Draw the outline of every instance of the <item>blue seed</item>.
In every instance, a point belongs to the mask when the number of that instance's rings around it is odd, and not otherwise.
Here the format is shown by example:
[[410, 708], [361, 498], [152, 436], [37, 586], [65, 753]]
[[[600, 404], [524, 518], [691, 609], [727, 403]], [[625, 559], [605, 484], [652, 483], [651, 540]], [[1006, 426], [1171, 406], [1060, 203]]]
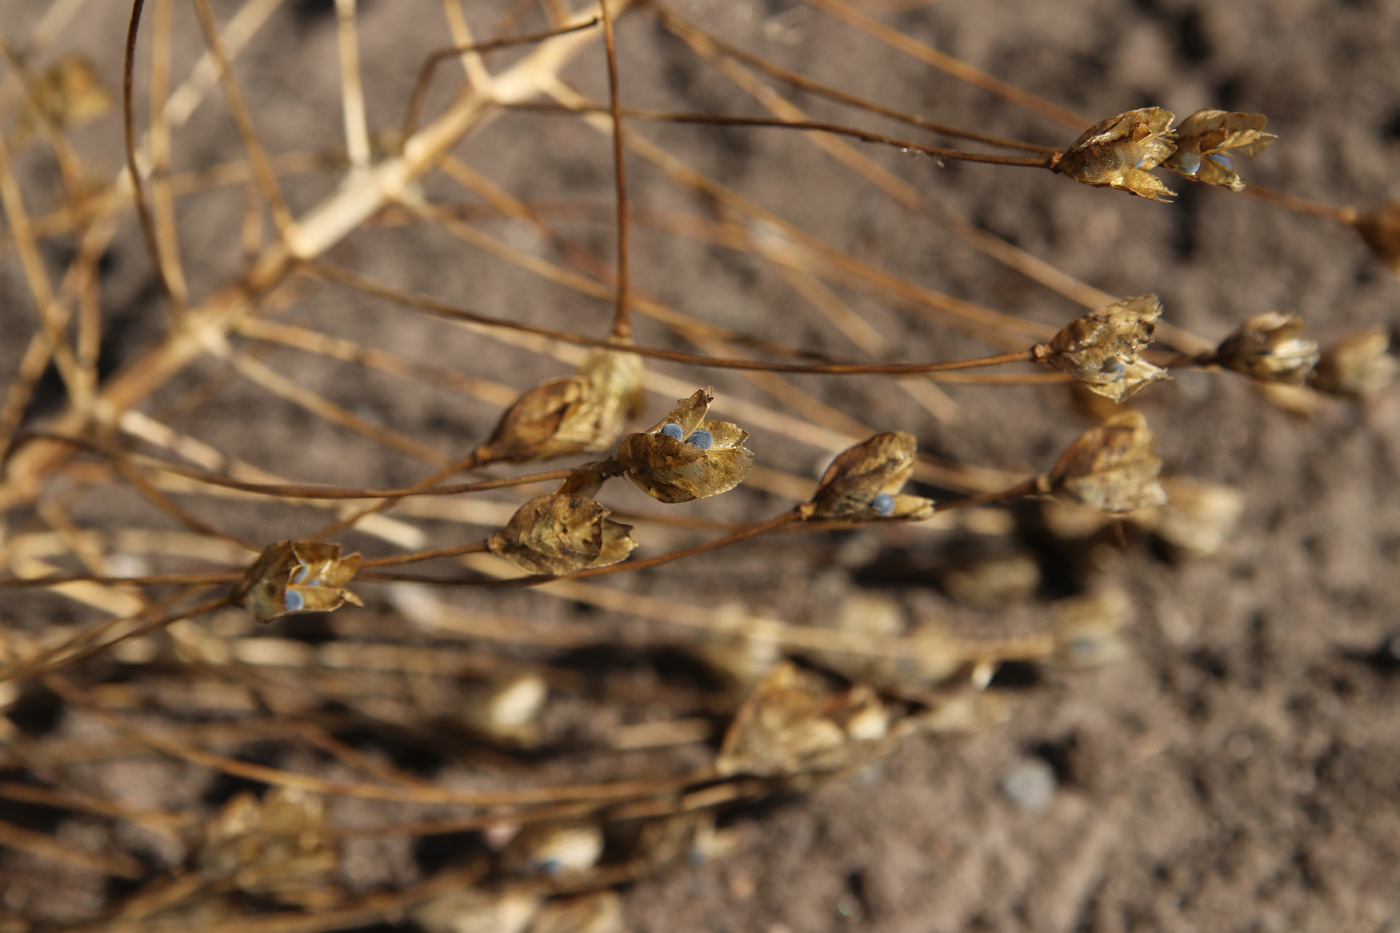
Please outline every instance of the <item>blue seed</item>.
[[688, 440], [688, 443], [701, 449], [710, 449], [713, 444], [713, 435], [708, 430], [700, 429], [692, 433]]
[[872, 499], [871, 506], [879, 517], [888, 517], [892, 515], [895, 508], [895, 501], [894, 497], [887, 493], [880, 493]]
[[684, 432], [681, 425], [670, 423], [663, 426], [659, 433], [677, 440], [681, 440], [684, 436]]
[[298, 592], [288, 588], [285, 593], [284, 602], [286, 611], [291, 612], [296, 612], [302, 610], [304, 605], [304, 601], [302, 595]]
[[1232, 164], [1227, 156], [1217, 153], [1206, 156], [1209, 160], [1219, 165], [1228, 170], [1232, 170]]
[[1115, 375], [1124, 373], [1126, 368], [1122, 361], [1116, 358], [1111, 358], [1105, 361], [1101, 367], [1101, 372]]
[[1178, 153], [1173, 165], [1179, 173], [1189, 176], [1195, 176], [1199, 169], [1201, 160], [1199, 155], [1194, 153]]
[[293, 575], [290, 582], [293, 584], [300, 584], [304, 583], [310, 570], [309, 566], [303, 564], [299, 566], [297, 570]]

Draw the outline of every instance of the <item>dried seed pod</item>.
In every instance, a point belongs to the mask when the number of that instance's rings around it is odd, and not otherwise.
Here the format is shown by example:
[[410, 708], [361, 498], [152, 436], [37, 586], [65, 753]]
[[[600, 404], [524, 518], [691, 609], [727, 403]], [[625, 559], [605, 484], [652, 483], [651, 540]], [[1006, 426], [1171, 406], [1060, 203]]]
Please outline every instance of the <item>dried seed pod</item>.
[[1216, 556], [1223, 550], [1236, 529], [1245, 507], [1244, 493], [1234, 487], [1203, 482], [1185, 477], [1173, 477], [1162, 482], [1170, 502], [1149, 517], [1145, 516], [1139, 521], [1172, 548], [1186, 556], [1205, 558]]
[[1107, 119], [1087, 129], [1053, 166], [1053, 170], [1082, 183], [1094, 186], [1119, 188], [1139, 196], [1161, 201], [1169, 200], [1175, 193], [1149, 172], [1175, 152], [1174, 133], [1170, 128], [1175, 116], [1170, 112], [1156, 106], [1130, 111]]
[[516, 890], [495, 892], [473, 887], [454, 890], [438, 895], [420, 903], [410, 909], [409, 916], [427, 933], [524, 933], [540, 910], [541, 900], [537, 894]]
[[87, 58], [78, 54], [67, 54], [57, 59], [40, 73], [32, 84], [16, 129], [17, 139], [22, 143], [42, 122], [58, 128], [75, 126], [89, 121], [106, 112], [113, 105], [114, 97], [98, 80], [95, 65]]
[[576, 375], [550, 380], [525, 392], [503, 415], [488, 440], [477, 449], [476, 456], [483, 461], [508, 462], [535, 461], [610, 449], [620, 433], [626, 418], [638, 412], [641, 402], [643, 367], [640, 356], [620, 350], [596, 350], [584, 361]]
[[516, 872], [541, 873], [554, 877], [577, 877], [593, 867], [602, 854], [605, 841], [601, 829], [593, 823], [573, 822], [569, 823], [539, 823], [528, 825], [512, 839], [505, 856], [506, 866]]
[[324, 824], [324, 805], [321, 797], [300, 789], [279, 787], [269, 790], [261, 800], [246, 792], [233, 798], [204, 830], [204, 835], [193, 854], [194, 867], [209, 882], [231, 881], [240, 890], [260, 896], [296, 896], [300, 891], [324, 881], [336, 865], [336, 852], [322, 832]]
[[1309, 384], [1316, 389], [1330, 394], [1354, 398], [1365, 398], [1375, 394], [1393, 383], [1400, 369], [1400, 362], [1389, 352], [1390, 336], [1384, 327], [1377, 326], [1351, 335], [1321, 353], [1319, 360], [1309, 378]]
[[361, 555], [354, 553], [342, 558], [340, 545], [330, 543], [282, 541], [268, 547], [248, 569], [234, 592], [234, 601], [249, 611], [258, 622], [268, 622], [289, 614], [332, 611], [347, 603], [359, 606], [363, 604], [357, 596], [345, 588], [361, 565]]
[[1040, 567], [1034, 556], [1024, 551], [1011, 550], [994, 553], [957, 555], [943, 573], [943, 586], [948, 595], [962, 604], [983, 609], [1003, 608], [1026, 602], [1035, 595], [1041, 584]]
[[1062, 663], [1072, 667], [1086, 667], [1099, 666], [1121, 658], [1127, 652], [1121, 635], [1131, 616], [1132, 605], [1127, 593], [1118, 589], [1108, 589], [1097, 593], [1059, 600], [1054, 605], [1053, 633], [1056, 655]]
[[[857, 590], [817, 617], [816, 622], [822, 628], [835, 630], [844, 634], [876, 638], [892, 638], [900, 635], [907, 625], [907, 614], [900, 602], [881, 593]], [[804, 657], [824, 669], [834, 672], [849, 681], [886, 684], [890, 682], [886, 675], [892, 658], [855, 654], [848, 651], [818, 649], [803, 653]]]
[[726, 734], [715, 765], [719, 775], [743, 773], [765, 776], [789, 776], [813, 772], [831, 772], [861, 761], [876, 751], [889, 732], [890, 714], [871, 689], [859, 685], [841, 694], [830, 693], [814, 676], [801, 672], [791, 663], [783, 663], [767, 677], [741, 707]]
[[1177, 173], [1203, 183], [1224, 187], [1237, 192], [1244, 189], [1245, 183], [1234, 170], [1229, 159], [1229, 152], [1257, 157], [1277, 136], [1263, 131], [1268, 119], [1263, 114], [1226, 112], [1204, 108], [1185, 118], [1177, 129], [1177, 149], [1163, 164]]
[[[752, 466], [754, 454], [742, 445], [750, 434], [731, 423], [704, 419], [714, 396], [711, 388], [697, 390], [689, 399], [679, 400], [678, 407], [647, 432], [627, 435], [619, 446], [617, 458], [629, 479], [648, 494], [662, 502], [679, 503], [716, 495], [729, 491], [741, 483]], [[710, 436], [711, 445], [703, 448], [685, 441], [702, 430]]]
[[845, 450], [835, 458], [824, 473], [811, 500], [798, 509], [803, 520], [838, 518], [869, 520], [877, 518], [926, 519], [933, 514], [933, 501], [920, 497], [898, 494], [911, 475], [916, 461], [917, 442], [913, 435], [903, 432], [885, 432]]
[[522, 747], [536, 746], [539, 739], [538, 718], [543, 709], [548, 696], [548, 686], [538, 674], [528, 673], [470, 691], [464, 698], [460, 721], [469, 730], [492, 740]]
[[625, 933], [626, 925], [621, 898], [614, 890], [604, 890], [581, 896], [550, 901], [540, 911], [530, 929], [530, 933]]
[[1301, 337], [1306, 325], [1298, 316], [1278, 312], [1269, 312], [1249, 319], [1221, 343], [1208, 360], [1262, 382], [1274, 382], [1303, 386], [1320, 356], [1317, 343]]
[[716, 624], [699, 639], [687, 642], [686, 651], [724, 680], [729, 694], [735, 699], [735, 704], [750, 692], [754, 684], [766, 676], [782, 658], [780, 645], [770, 638], [756, 637], [759, 624], [744, 602], [731, 602], [723, 605], [716, 612]]
[[1122, 512], [1162, 505], [1168, 500], [1158, 480], [1163, 461], [1154, 453], [1154, 438], [1142, 414], [1134, 409], [1120, 413], [1082, 435], [1063, 454], [1047, 478], [1049, 491], [1059, 498], [1106, 512]]
[[531, 573], [546, 575], [561, 575], [592, 567], [610, 566], [624, 560], [638, 544], [630, 536], [631, 526], [608, 520], [609, 510], [589, 497], [556, 493], [538, 497], [522, 505], [503, 529], [490, 537], [486, 543], [490, 551]]
[[1091, 391], [1120, 403], [1136, 394], [1151, 382], [1170, 378], [1165, 370], [1140, 359], [1138, 354], [1151, 343], [1162, 312], [1162, 305], [1156, 295], [1144, 295], [1122, 301], [1094, 311], [1075, 320], [1060, 330], [1050, 342], [1032, 348], [1036, 360], [1068, 374]]
[[1400, 202], [1390, 202], [1361, 213], [1354, 222], [1356, 230], [1377, 258], [1394, 272], [1400, 275]]

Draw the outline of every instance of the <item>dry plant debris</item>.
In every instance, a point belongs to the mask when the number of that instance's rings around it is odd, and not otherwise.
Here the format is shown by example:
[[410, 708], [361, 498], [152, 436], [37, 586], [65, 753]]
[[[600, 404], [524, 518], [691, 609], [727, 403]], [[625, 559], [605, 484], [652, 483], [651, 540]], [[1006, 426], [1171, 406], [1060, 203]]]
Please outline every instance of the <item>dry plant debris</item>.
[[[1142, 412], [1117, 407], [1175, 376], [1145, 399], [1174, 464], [1199, 440], [1180, 415], [1231, 370], [1298, 415], [1384, 427], [1397, 365], [1385, 325], [1355, 331], [1321, 352], [1293, 314], [1257, 313], [1216, 346], [1164, 316], [1156, 294], [1119, 298], [1073, 275], [1145, 293], [1175, 253], [1226, 251], [1195, 213], [1277, 209], [1355, 229], [1382, 264], [1400, 271], [1396, 204], [1358, 211], [1256, 186], [1224, 208], [1207, 193], [1143, 262], [1134, 205], [1054, 183], [1045, 172], [1167, 203], [1157, 168], [1233, 193], [1246, 190], [1233, 161], [1271, 146], [1265, 115], [1203, 108], [1182, 121], [1155, 105], [1090, 122], [923, 44], [916, 10], [907, 36], [842, 0], [808, 0], [793, 10], [850, 27], [810, 33], [858, 63], [908, 54], [992, 96], [960, 127], [886, 85], [903, 110], [824, 83], [830, 55], [787, 70], [765, 43], [805, 41], [803, 18], [771, 17], [740, 45], [715, 11], [644, 4], [441, 3], [445, 29], [395, 5], [262, 1], [135, 4], [124, 70], [110, 4], [52, 0], [0, 12], [0, 272], [5, 392], [0, 417], [0, 933], [79, 929], [348, 930], [387, 925], [432, 933], [614, 933], [629, 927], [620, 889], [697, 868], [743, 847], [754, 806], [824, 785], [872, 781], [912, 741], [982, 733], [1080, 682], [1046, 672], [1134, 662], [1151, 642], [1164, 692], [1192, 680], [1162, 656], [1190, 641], [1169, 592], [1175, 562], [1231, 558], [1234, 538], [1257, 527], [1252, 487], [1168, 474]], [[1123, 744], [1169, 773], [1189, 756], [1158, 722]], [[1090, 808], [1079, 839], [1114, 846], [1112, 802]], [[1092, 424], [1043, 475], [1026, 470], [1071, 434], [1063, 419], [1088, 414]], [[1322, 539], [1314, 555], [1346, 593], [1348, 549]], [[1005, 107], [1050, 120], [1021, 139], [997, 135]], [[1026, 815], [1055, 806], [1054, 769], [1031, 758], [1042, 785]], [[1276, 276], [1229, 256], [1208, 277]], [[1216, 429], [1232, 454], [1269, 425]], [[656, 425], [636, 430], [650, 403], [688, 394]], [[738, 872], [728, 890], [737, 906], [763, 899]], [[1077, 906], [1109, 904], [1111, 877]], [[695, 113], [691, 84], [722, 103]], [[996, 235], [1010, 204], [1018, 241]], [[637, 87], [666, 103], [633, 109]]]

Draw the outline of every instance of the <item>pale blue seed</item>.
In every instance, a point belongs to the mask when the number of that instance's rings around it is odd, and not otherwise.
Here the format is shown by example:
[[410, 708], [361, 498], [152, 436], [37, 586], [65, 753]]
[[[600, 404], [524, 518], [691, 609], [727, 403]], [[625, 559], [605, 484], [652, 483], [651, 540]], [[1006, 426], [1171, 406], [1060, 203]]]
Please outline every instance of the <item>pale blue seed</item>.
[[880, 493], [873, 498], [871, 502], [871, 506], [879, 517], [888, 517], [892, 515], [896, 505], [894, 497], [887, 493]]
[[1116, 358], [1111, 358], [1102, 364], [1101, 369], [1102, 373], [1113, 375], [1120, 375], [1124, 373], [1126, 368], [1122, 361]]
[[301, 611], [304, 606], [304, 599], [300, 593], [291, 589], [287, 589], [285, 593], [284, 602], [285, 608], [287, 612], [294, 612]]
[[692, 433], [688, 439], [688, 443], [700, 449], [710, 449], [713, 444], [713, 435], [708, 430], [700, 429]]
[[290, 582], [293, 584], [300, 584], [304, 583], [310, 570], [309, 566], [304, 564], [299, 566], [293, 575]]
[[668, 423], [662, 427], [659, 433], [677, 440], [681, 440], [684, 436], [683, 428], [679, 425], [674, 423]]
[[1226, 169], [1232, 171], [1232, 164], [1227, 156], [1217, 153], [1206, 156], [1209, 160]]

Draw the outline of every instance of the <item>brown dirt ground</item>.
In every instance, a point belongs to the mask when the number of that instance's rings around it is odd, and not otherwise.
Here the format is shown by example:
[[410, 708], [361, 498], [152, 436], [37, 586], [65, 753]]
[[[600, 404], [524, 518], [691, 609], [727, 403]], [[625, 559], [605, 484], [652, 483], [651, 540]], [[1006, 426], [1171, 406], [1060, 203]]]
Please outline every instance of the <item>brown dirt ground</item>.
[[[1323, 400], [1309, 422], [1289, 417], [1237, 378], [1189, 372], [1141, 398], [1170, 471], [1240, 486], [1247, 503], [1238, 533], [1218, 559], [1177, 560], [1131, 529], [1087, 571], [1031, 531], [1032, 511], [1017, 511], [1021, 532], [995, 544], [1031, 549], [1045, 575], [1036, 600], [1006, 613], [961, 609], [937, 586], [937, 568], [968, 545], [957, 533], [876, 532], [793, 539], [617, 580], [637, 592], [712, 606], [731, 599], [798, 623], [858, 587], [885, 592], [918, 616], [943, 616], [969, 632], [988, 635], [1043, 622], [1048, 599], [1110, 582], [1127, 588], [1136, 604], [1129, 656], [1102, 670], [1032, 674], [1009, 724], [970, 739], [908, 743], [890, 760], [850, 780], [735, 819], [739, 849], [724, 859], [647, 879], [626, 890], [628, 924], [637, 931], [1296, 931], [1400, 930], [1400, 661], [1377, 654], [1400, 617], [1400, 397], [1393, 392], [1364, 408]], [[1267, 113], [1278, 143], [1242, 170], [1259, 185], [1332, 203], [1368, 205], [1400, 196], [1400, 4], [1383, 0], [1254, 0], [1208, 5], [1191, 0], [944, 2], [885, 16], [899, 30], [1092, 119], [1154, 103], [1183, 115], [1205, 105]], [[1183, 182], [1179, 202], [1168, 207], [1027, 170], [931, 163], [895, 152], [861, 149], [929, 198], [1111, 294], [1160, 293], [1170, 321], [1214, 340], [1249, 315], [1280, 308], [1304, 314], [1323, 343], [1372, 322], [1397, 325], [1400, 288], [1347, 229]], [[1068, 321], [1076, 307], [969, 250], [928, 219], [898, 207], [796, 137], [776, 131], [658, 126], [644, 130], [722, 181], [832, 243], [921, 284], [1047, 324]], [[685, 1], [678, 10], [780, 62], [889, 105], [1010, 136], [1062, 145], [1073, 136], [891, 52], [799, 3]], [[1009, 470], [1042, 467], [1088, 423], [1059, 389], [952, 387], [963, 420], [940, 424], [881, 379], [800, 379], [798, 385], [869, 426], [914, 431], [925, 450]], [[634, 242], [638, 286], [709, 321], [796, 344], [848, 352], [778, 278], [747, 256], [638, 229]], [[475, 307], [602, 332], [606, 305], [566, 295], [430, 229], [368, 230], [334, 252], [337, 262]], [[564, 116], [510, 115], [461, 150], [477, 168], [520, 197], [588, 206], [568, 233], [608, 257], [611, 174], [604, 139]], [[219, 448], [315, 481], [374, 484], [410, 481], [423, 469], [235, 383], [183, 427]], [[240, 75], [273, 151], [338, 138], [334, 32], [327, 4], [301, 0], [241, 59]], [[558, 373], [557, 363], [515, 351], [478, 353], [447, 327], [321, 288], [295, 314], [360, 341], [518, 386]], [[276, 351], [267, 360], [366, 417], [452, 452], [490, 427], [494, 408]], [[634, 106], [753, 113], [752, 105], [660, 29], [633, 15], [618, 29], [626, 100]], [[386, 126], [400, 110], [422, 52], [443, 43], [435, 4], [369, 0], [362, 13], [371, 119]], [[160, 321], [135, 225], [128, 223], [104, 280], [116, 359], [129, 359], [156, 335]], [[198, 294], [238, 269], [238, 195], [205, 198], [181, 215], [185, 256]], [[984, 346], [851, 293], [842, 293], [911, 359], [968, 357]], [[87, 49], [110, 80], [118, 73], [124, 4], [93, 4], [63, 45]], [[199, 113], [176, 153], [179, 165], [211, 165], [238, 152], [221, 106]], [[999, 789], [1002, 778], [1030, 758], [1052, 765], [1058, 788], [1046, 812], [1018, 810]], [[492, 605], [503, 615], [592, 620], [640, 643], [651, 629], [511, 593]], [[200, 799], [201, 786], [134, 767], [90, 775], [94, 786], [167, 785], [145, 795], [166, 807]], [[415, 877], [408, 850], [384, 844], [353, 880], [370, 889]], [[633, 159], [637, 209], [702, 208]], [[777, 498], [753, 491], [694, 507], [689, 514], [728, 519], [776, 512]], [[754, 432], [760, 462], [810, 475], [821, 455]], [[0, 269], [4, 333], [28, 332], [23, 283], [9, 257]], [[270, 540], [295, 524], [279, 514], [213, 507], [203, 513]], [[712, 380], [721, 397], [765, 398], [741, 377], [656, 367], [683, 378]], [[91, 889], [5, 863], [38, 896]], [[566, 73], [596, 95], [604, 92], [600, 55], [586, 55]], [[356, 630], [396, 624], [386, 601], [373, 599]], [[6, 35], [23, 35], [34, 15], [11, 4], [0, 15]], [[305, 205], [331, 187], [325, 177], [291, 187], [292, 202]], [[20, 341], [0, 343], [0, 374], [15, 363]], [[649, 508], [633, 490], [617, 491], [617, 508]], [[126, 513], [88, 502], [84, 521]], [[640, 323], [642, 340], [671, 341], [655, 323]], [[188, 33], [176, 68], [187, 67], [198, 38]], [[859, 119], [804, 98], [814, 114]], [[110, 120], [87, 144], [114, 140]]]

